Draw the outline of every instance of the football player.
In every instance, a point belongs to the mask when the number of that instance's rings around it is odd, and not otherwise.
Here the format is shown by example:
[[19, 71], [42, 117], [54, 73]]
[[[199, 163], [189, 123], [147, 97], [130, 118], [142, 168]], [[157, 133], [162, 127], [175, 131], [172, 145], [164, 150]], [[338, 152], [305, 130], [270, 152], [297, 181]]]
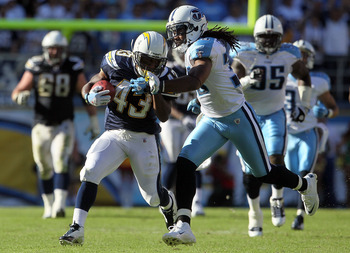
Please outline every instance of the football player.
[[228, 141], [232, 142], [237, 148], [254, 175], [261, 181], [265, 183], [274, 183], [297, 190], [302, 194], [307, 213], [312, 216], [318, 208], [319, 202], [317, 191], [316, 175], [310, 174], [303, 178], [291, 172], [285, 167], [270, 164], [261, 130], [257, 121], [254, 111], [245, 100], [241, 84], [237, 76], [233, 71], [230, 65], [229, 51], [237, 47], [237, 40], [231, 30], [217, 26], [208, 30], [206, 17], [197, 7], [189, 5], [183, 5], [173, 10], [169, 17], [167, 25], [168, 40], [172, 42], [172, 46], [182, 50], [186, 50], [185, 59], [187, 75], [171, 80], [161, 81], [154, 75], [145, 82], [145, 80], [132, 80], [133, 89], [143, 92], [154, 94], [161, 92], [185, 92], [197, 89], [197, 97], [200, 103], [203, 115], [196, 127], [187, 138], [178, 157], [176, 165], [177, 171], [176, 194], [178, 207], [177, 220], [170, 232], [163, 235], [163, 240], [167, 245], [188, 244], [196, 243], [196, 239], [190, 228], [191, 216], [191, 206], [193, 197], [195, 193], [195, 172], [198, 166]]
[[[130, 79], [141, 77], [147, 77], [151, 72], [162, 80], [166, 80], [176, 78], [176, 73], [170, 69], [166, 67], [168, 48], [165, 38], [157, 32], [150, 31], [140, 34], [132, 45], [133, 50], [114, 50], [109, 52], [103, 57], [100, 67], [100, 72], [94, 75], [91, 79], [83, 88], [81, 93], [87, 103], [97, 106], [103, 106], [107, 105], [105, 113], [105, 131], [92, 145], [87, 153], [85, 165], [80, 173], [81, 185], [77, 195], [72, 224], [69, 230], [58, 239], [62, 245], [81, 245], [84, 241], [84, 226], [89, 210], [94, 203], [97, 194], [98, 186], [102, 179], [115, 171], [128, 157], [142, 196], [150, 206], [158, 206], [165, 219], [167, 228], [173, 226], [177, 208], [174, 194], [161, 185], [160, 178], [159, 134], [161, 129], [157, 121], [165, 122], [169, 118], [170, 110], [170, 100], [175, 98], [173, 94], [159, 94], [155, 95], [145, 94], [138, 94], [132, 91], [130, 85]], [[91, 90], [92, 86], [98, 81], [104, 79], [116, 87], [116, 95], [112, 99], [108, 94], [108, 90], [101, 91], [102, 86], [98, 86]]]
[[[335, 118], [339, 113], [339, 109], [334, 98], [330, 92], [330, 79], [328, 75], [323, 72], [315, 71], [310, 72], [312, 87], [312, 93], [310, 101], [312, 109], [306, 116], [304, 122], [297, 122], [292, 120], [292, 113], [296, 107], [300, 106], [300, 101], [299, 97], [297, 79], [290, 74], [287, 82], [285, 102], [285, 107], [287, 115], [288, 139], [287, 152], [285, 158], [285, 162], [288, 169], [301, 176], [304, 176], [313, 171], [319, 153], [324, 151], [326, 142], [328, 137], [328, 131], [326, 126], [322, 123], [318, 123], [318, 118]], [[292, 44], [300, 49], [302, 56], [302, 60], [308, 69], [312, 70], [314, 66], [315, 51], [313, 46], [308, 41], [298, 40]], [[305, 210], [299, 197], [297, 207], [297, 215], [292, 224], [292, 229], [297, 230], [303, 230], [304, 226], [304, 222]]]
[[[20, 105], [26, 105], [30, 96], [31, 90], [33, 90], [35, 102], [34, 108], [35, 114], [34, 121], [34, 125], [32, 129], [32, 147], [34, 159], [38, 169], [39, 183], [42, 193], [42, 198], [44, 205], [44, 211], [43, 218], [49, 218], [64, 217], [69, 179], [68, 163], [73, 150], [75, 137], [74, 122], [73, 123], [74, 113], [73, 98], [75, 94], [80, 94], [81, 89], [86, 82], [84, 72], [84, 64], [82, 60], [73, 56], [69, 56], [67, 51], [68, 45], [67, 40], [60, 31], [51, 31], [45, 35], [42, 41], [43, 54], [31, 57], [25, 64], [25, 71], [20, 81], [12, 93], [12, 100]], [[95, 106], [86, 106], [87, 113], [90, 117], [91, 124], [86, 131], [91, 132], [91, 138], [96, 138], [100, 132]]]
[[[165, 180], [165, 186], [169, 189], [173, 189], [176, 177], [176, 173], [175, 166], [177, 157], [186, 138], [196, 125], [196, 117], [197, 115], [192, 112], [187, 110], [187, 106], [189, 102], [196, 98], [196, 94], [193, 90], [192, 92], [181, 93], [176, 100], [172, 101], [170, 117], [168, 121], [160, 123], [162, 130], [160, 134], [162, 146], [167, 154], [164, 160], [166, 162], [167, 168]], [[205, 215], [202, 203], [202, 171], [196, 171], [196, 193], [192, 205], [192, 217]], [[168, 61], [167, 65], [173, 69], [176, 72], [178, 76], [182, 76], [186, 74], [184, 59], [184, 53], [177, 50], [172, 50], [172, 55], [175, 61]]]
[[[250, 103], [256, 113], [258, 122], [261, 128], [266, 145], [267, 152], [271, 163], [279, 167], [285, 167], [284, 160], [287, 144], [287, 135], [286, 116], [284, 108], [284, 101], [287, 77], [290, 72], [299, 80], [299, 84], [298, 88], [301, 94], [301, 106], [293, 108], [294, 110], [291, 114], [293, 121], [300, 122], [304, 120], [306, 112], [310, 109], [311, 84], [309, 72], [305, 65], [301, 60], [301, 54], [298, 48], [288, 43], [282, 43], [283, 30], [281, 22], [275, 17], [271, 15], [264, 15], [256, 21], [254, 29], [254, 36], [255, 42], [240, 43], [240, 48], [236, 51], [231, 51], [231, 55], [233, 59], [232, 68], [240, 79], [246, 100]], [[246, 189], [248, 202], [250, 210], [248, 214], [249, 220], [248, 231], [249, 237], [262, 236], [263, 216], [260, 207], [260, 198], [259, 193], [262, 182], [253, 176], [249, 168], [243, 164], [243, 183]], [[275, 183], [272, 187], [272, 194], [270, 198], [270, 202], [273, 225], [279, 227], [285, 223], [285, 218], [283, 192], [282, 186]]]

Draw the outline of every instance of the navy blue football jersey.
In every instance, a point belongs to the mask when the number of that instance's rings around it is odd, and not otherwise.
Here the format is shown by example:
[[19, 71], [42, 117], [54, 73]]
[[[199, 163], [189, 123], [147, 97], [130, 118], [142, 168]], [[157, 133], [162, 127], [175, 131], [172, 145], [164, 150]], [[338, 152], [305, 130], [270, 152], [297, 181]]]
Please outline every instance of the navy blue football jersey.
[[[125, 129], [137, 132], [145, 132], [151, 134], [159, 133], [161, 129], [157, 122], [157, 118], [153, 106], [152, 96], [149, 94], [138, 95], [133, 92], [129, 81], [132, 79], [137, 79], [138, 77], [132, 58], [132, 52], [128, 50], [114, 50], [107, 53], [104, 57], [101, 64], [101, 68], [108, 77], [110, 82], [116, 87], [116, 94], [114, 98], [107, 106], [105, 114], [105, 130], [121, 129]], [[160, 81], [165, 80], [172, 79], [177, 77], [176, 73], [170, 69], [166, 67], [160, 76]], [[166, 100], [175, 98], [169, 94], [163, 94]]]
[[78, 75], [84, 70], [84, 63], [80, 58], [71, 56], [65, 59], [65, 61], [60, 65], [51, 66], [44, 59], [43, 55], [30, 57], [25, 65], [25, 69], [34, 75], [34, 89], [35, 101], [34, 110], [35, 112], [34, 123], [41, 123], [49, 125], [56, 125], [67, 119], [74, 119], [74, 111], [73, 98], [76, 92], [76, 87]]
[[[188, 111], [187, 108], [189, 102], [197, 97], [196, 92], [197, 91], [192, 91], [188, 92], [180, 93], [178, 97], [174, 100], [172, 105], [179, 111], [185, 115], [188, 115], [193, 116], [195, 115], [191, 112], [193, 111]], [[175, 61], [171, 62], [168, 62], [167, 66], [172, 68], [176, 73], [178, 77], [186, 75], [186, 68], [181, 66]]]

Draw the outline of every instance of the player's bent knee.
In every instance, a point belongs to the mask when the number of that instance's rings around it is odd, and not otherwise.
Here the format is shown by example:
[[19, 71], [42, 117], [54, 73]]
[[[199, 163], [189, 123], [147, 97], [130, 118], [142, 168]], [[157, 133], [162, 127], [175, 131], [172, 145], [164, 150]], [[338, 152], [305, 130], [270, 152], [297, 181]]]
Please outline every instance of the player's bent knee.
[[101, 177], [95, 174], [92, 170], [85, 167], [83, 167], [83, 168], [80, 172], [80, 181], [83, 182], [83, 181], [95, 183], [95, 184], [99, 185], [102, 178], [99, 178]]
[[150, 194], [142, 194], [144, 199], [147, 203], [148, 205], [152, 207], [156, 207], [159, 206], [160, 202], [160, 198], [159, 198], [158, 194], [148, 195]]

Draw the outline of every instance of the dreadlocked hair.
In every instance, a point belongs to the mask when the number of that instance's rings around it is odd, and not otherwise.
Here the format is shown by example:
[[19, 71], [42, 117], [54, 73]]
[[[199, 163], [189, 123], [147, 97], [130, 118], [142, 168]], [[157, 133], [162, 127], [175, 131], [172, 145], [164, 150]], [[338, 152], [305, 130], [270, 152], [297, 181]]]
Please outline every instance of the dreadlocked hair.
[[236, 51], [236, 48], [239, 48], [238, 40], [236, 36], [234, 34], [234, 30], [228, 31], [229, 28], [227, 27], [221, 27], [217, 25], [215, 25], [214, 28], [208, 30], [203, 33], [202, 38], [207, 37], [212, 37], [225, 42], [228, 43], [231, 48], [231, 49]]

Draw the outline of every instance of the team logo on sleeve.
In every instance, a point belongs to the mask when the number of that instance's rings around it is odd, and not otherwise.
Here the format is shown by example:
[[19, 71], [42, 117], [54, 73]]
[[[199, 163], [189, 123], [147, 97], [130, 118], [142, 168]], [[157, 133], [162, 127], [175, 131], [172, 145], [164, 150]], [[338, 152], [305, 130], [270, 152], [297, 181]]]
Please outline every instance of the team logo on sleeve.
[[197, 51], [197, 53], [196, 54], [198, 58], [202, 58], [203, 56], [203, 51]]

